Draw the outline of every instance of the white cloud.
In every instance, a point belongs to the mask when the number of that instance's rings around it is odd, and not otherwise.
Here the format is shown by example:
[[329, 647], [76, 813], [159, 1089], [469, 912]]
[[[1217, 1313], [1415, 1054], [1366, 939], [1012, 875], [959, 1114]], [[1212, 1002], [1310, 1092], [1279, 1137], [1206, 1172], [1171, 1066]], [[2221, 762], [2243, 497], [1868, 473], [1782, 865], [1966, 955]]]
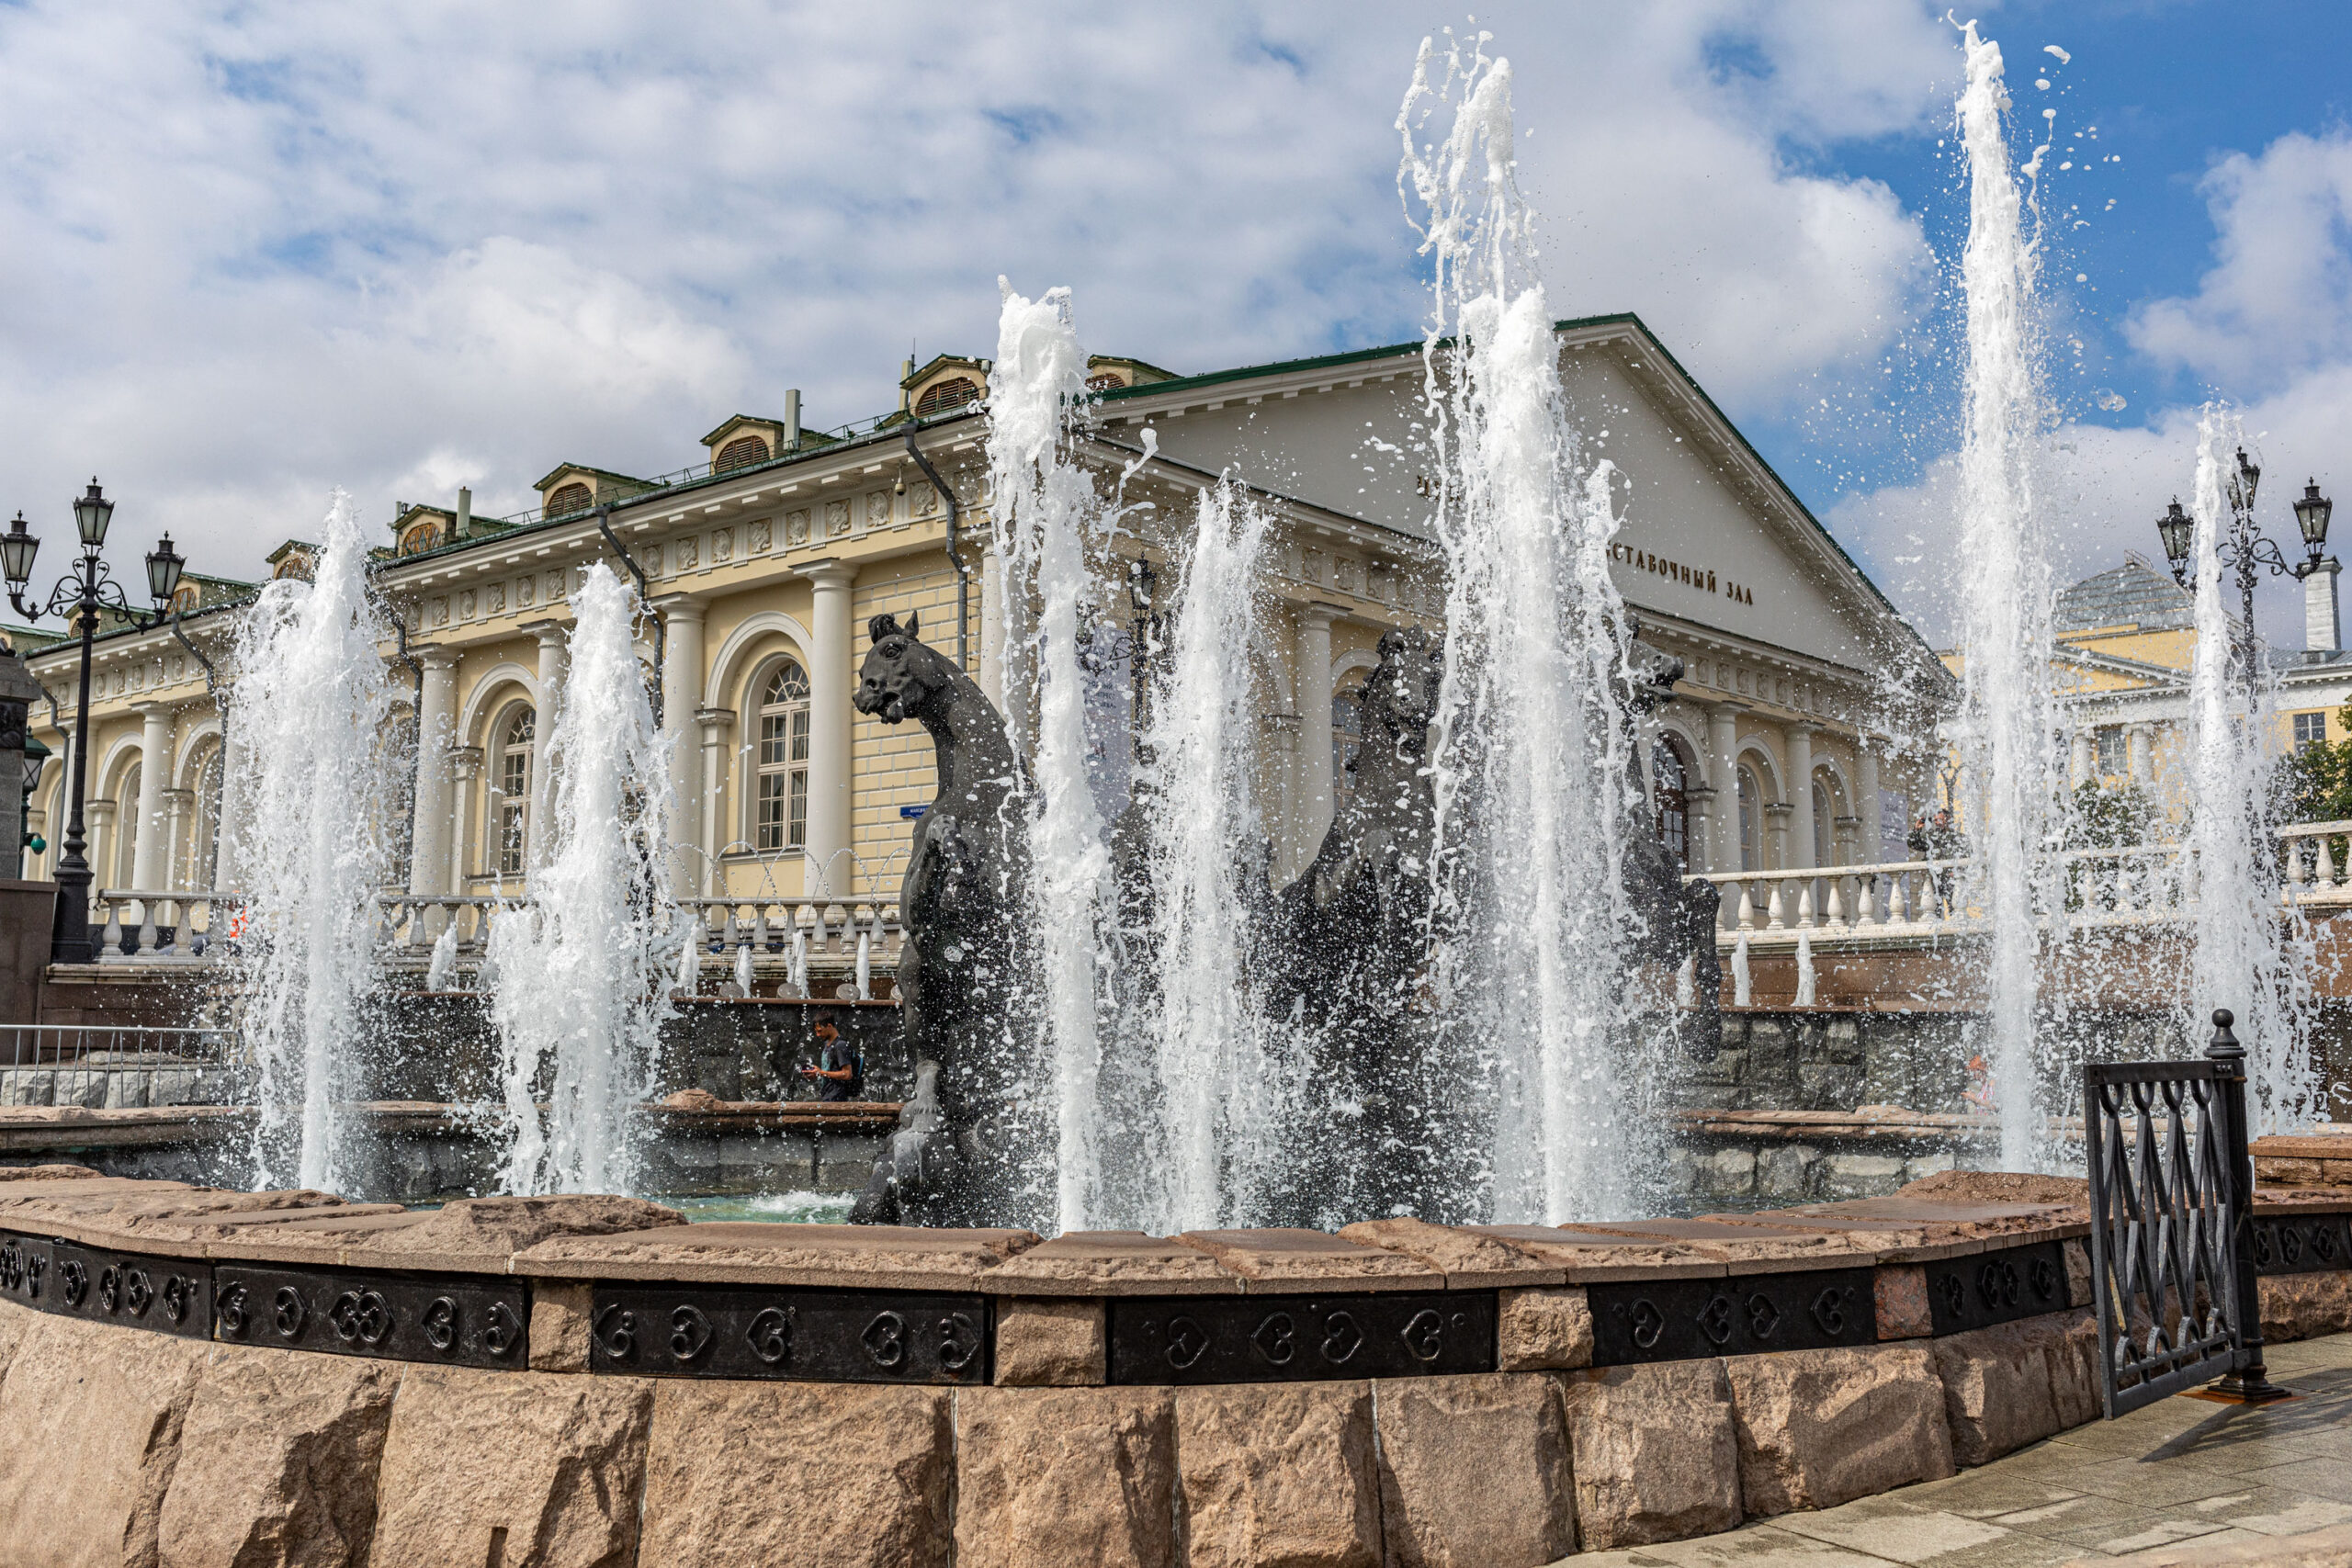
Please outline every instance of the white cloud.
[[[200, 568], [250, 572], [277, 540], [311, 527], [330, 483], [348, 485], [372, 515], [470, 480], [485, 511], [528, 505], [528, 483], [560, 459], [652, 473], [694, 460], [695, 436], [738, 409], [770, 412], [797, 385], [814, 422], [855, 419], [888, 408], [902, 355], [986, 346], [1000, 271], [1028, 290], [1070, 283], [1089, 343], [1191, 370], [1408, 337], [1422, 307], [1394, 182], [1393, 116], [1429, 13], [1405, 5], [1283, 8], [778, 5], [502, 6], [87, 6], [34, 0], [0, 15], [0, 495], [58, 530], [63, 502], [95, 468], [122, 500], [126, 538], [168, 523]], [[1517, 69], [1525, 181], [1547, 214], [1551, 293], [1565, 311], [1641, 310], [1737, 415], [1752, 417], [1877, 356], [1929, 283], [1918, 224], [1883, 187], [1811, 166], [1827, 141], [1916, 128], [1945, 113], [1954, 42], [1928, 7], [1708, 0], [1682, 7], [1479, 7]]]
[[2154, 300], [2134, 311], [2125, 329], [2133, 346], [2154, 360], [2253, 396], [2272, 391], [2300, 375], [2352, 358], [2352, 260], [2346, 244], [2352, 229], [2352, 134], [2339, 129], [2324, 137], [2286, 134], [2256, 156], [2234, 152], [2216, 163], [2201, 183], [2217, 231], [2214, 267], [2204, 275], [2193, 298]]

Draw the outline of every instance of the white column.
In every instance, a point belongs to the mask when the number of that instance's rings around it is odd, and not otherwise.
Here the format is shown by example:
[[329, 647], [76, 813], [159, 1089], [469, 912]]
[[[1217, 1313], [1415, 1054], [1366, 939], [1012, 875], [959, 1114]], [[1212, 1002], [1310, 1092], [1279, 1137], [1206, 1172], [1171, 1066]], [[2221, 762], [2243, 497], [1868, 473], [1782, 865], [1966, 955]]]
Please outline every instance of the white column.
[[184, 886], [190, 889], [200, 889], [204, 886], [192, 857], [182, 855], [181, 845], [193, 818], [196, 795], [194, 790], [174, 789], [166, 792], [164, 808], [168, 826], [161, 871], [165, 886]]
[[1784, 863], [1790, 868], [1814, 867], [1816, 863], [1815, 828], [1813, 795], [1812, 727], [1804, 723], [1784, 726], [1790, 813], [1788, 829], [1792, 841], [1791, 858]]
[[2070, 787], [2077, 786], [2094, 778], [2093, 734], [2089, 729], [2078, 726], [2072, 734], [2070, 750], [2070, 766], [2068, 784]]
[[[670, 834], [673, 845], [699, 844], [704, 812], [716, 809], [702, 789], [698, 739], [693, 716], [702, 701], [706, 657], [706, 604], [692, 596], [677, 595], [656, 600], [653, 607], [662, 615], [665, 635], [662, 682], [662, 730], [670, 750], [670, 772], [676, 813]], [[673, 854], [673, 881], [678, 894], [689, 896], [697, 877], [692, 854]]]
[[1002, 689], [1004, 642], [1004, 577], [1001, 555], [991, 547], [981, 551], [979, 574], [980, 615], [978, 684], [1001, 711], [1005, 705]]
[[134, 709], [142, 718], [141, 798], [129, 807], [138, 812], [138, 826], [133, 846], [133, 884], [141, 890], [159, 888], [169, 879], [170, 832], [164, 798], [172, 784], [175, 716], [169, 705], [149, 703]]
[[721, 897], [726, 893], [718, 861], [721, 849], [733, 837], [725, 830], [729, 814], [726, 809], [725, 790], [729, 758], [728, 731], [736, 718], [733, 711], [722, 708], [702, 708], [695, 714], [701, 734], [703, 813], [701, 821], [703, 855], [698, 858], [693, 879], [704, 897]]
[[2338, 602], [2339, 562], [2331, 556], [2302, 570], [2306, 624], [2306, 647], [2307, 650], [2333, 652], [2341, 649], [2341, 639]]
[[474, 782], [481, 771], [484, 753], [481, 748], [454, 748], [449, 754], [453, 799], [447, 873], [447, 886], [457, 895], [467, 893], [466, 849], [473, 813]]
[[[119, 886], [114, 829], [117, 803], [111, 799], [91, 799], [85, 802], [85, 834], [86, 840], [85, 859], [93, 873], [92, 893]], [[93, 904], [91, 912], [94, 921], [100, 913]]]
[[1857, 736], [1856, 789], [1859, 798], [1856, 808], [1860, 821], [1860, 863], [1877, 863], [1889, 859], [1885, 853], [1879, 758], [1867, 731]]
[[2152, 725], [2143, 722], [2131, 725], [2127, 731], [2130, 778], [2136, 783], [2146, 783], [2152, 781]]
[[[1786, 870], [1793, 868], [1789, 851], [1790, 822], [1792, 807], [1786, 803], [1773, 803], [1763, 807], [1764, 827], [1764, 842], [1758, 846], [1764, 856], [1765, 869]], [[1793, 913], [1792, 909], [1790, 923], [1793, 924]]]
[[1686, 784], [1686, 841], [1689, 874], [1701, 874], [1736, 869], [1717, 864], [1713, 858], [1717, 848], [1714, 816], [1719, 797], [1717, 791], [1708, 784], [1693, 782]]
[[537, 687], [531, 762], [530, 800], [526, 865], [533, 868], [541, 863], [554, 796], [548, 764], [548, 750], [563, 695], [568, 660], [565, 629], [559, 622], [540, 621], [527, 627], [537, 638]]
[[853, 712], [851, 702], [855, 661], [851, 611], [856, 566], [840, 561], [821, 561], [801, 569], [800, 574], [812, 582], [809, 794], [803, 893], [845, 898], [854, 892], [855, 863], [852, 855]]
[[413, 812], [409, 893], [424, 896], [455, 891], [447, 882], [452, 819], [448, 761], [455, 716], [458, 655], [454, 649], [435, 647], [420, 650], [417, 658], [424, 670], [417, 740], [416, 786]]
[[1733, 703], [1717, 703], [1707, 709], [1709, 749], [1706, 783], [1715, 791], [1713, 822], [1715, 840], [1713, 864], [1726, 873], [1742, 869], [1737, 773], [1737, 722], [1740, 706]]
[[1344, 610], [1336, 606], [1312, 603], [1299, 609], [1295, 678], [1300, 725], [1300, 786], [1297, 803], [1301, 864], [1312, 860], [1318, 850], [1334, 814], [1335, 788], [1332, 735], [1331, 624]]

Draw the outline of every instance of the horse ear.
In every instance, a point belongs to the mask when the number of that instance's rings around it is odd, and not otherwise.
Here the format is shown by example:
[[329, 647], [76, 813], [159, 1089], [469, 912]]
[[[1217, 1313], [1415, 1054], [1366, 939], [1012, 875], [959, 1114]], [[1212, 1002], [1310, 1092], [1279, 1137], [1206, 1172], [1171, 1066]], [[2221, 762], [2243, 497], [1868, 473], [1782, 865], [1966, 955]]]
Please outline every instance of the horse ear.
[[917, 637], [919, 634], [919, 612], [910, 612], [904, 629], [906, 635], [910, 637]]
[[876, 644], [886, 637], [898, 632], [899, 628], [894, 615], [886, 613], [871, 617], [869, 621], [869, 641]]

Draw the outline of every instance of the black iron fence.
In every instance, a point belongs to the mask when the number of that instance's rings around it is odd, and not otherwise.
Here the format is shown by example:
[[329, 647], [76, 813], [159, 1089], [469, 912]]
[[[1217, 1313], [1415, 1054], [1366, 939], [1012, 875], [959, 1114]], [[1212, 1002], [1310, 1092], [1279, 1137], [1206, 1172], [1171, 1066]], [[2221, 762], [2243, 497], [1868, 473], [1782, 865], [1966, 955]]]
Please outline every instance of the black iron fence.
[[2252, 1401], [2281, 1396], [2267, 1381], [2256, 1286], [2252, 1165], [2248, 1148], [2245, 1053], [2232, 1032], [2233, 1014], [2222, 1009], [2212, 1014], [2216, 1032], [2203, 1060], [2149, 1064], [2094, 1064], [2085, 1066], [2085, 1123], [2093, 1224], [2090, 1236], [2105, 1415], [2109, 1418], [2218, 1377], [2217, 1391]]

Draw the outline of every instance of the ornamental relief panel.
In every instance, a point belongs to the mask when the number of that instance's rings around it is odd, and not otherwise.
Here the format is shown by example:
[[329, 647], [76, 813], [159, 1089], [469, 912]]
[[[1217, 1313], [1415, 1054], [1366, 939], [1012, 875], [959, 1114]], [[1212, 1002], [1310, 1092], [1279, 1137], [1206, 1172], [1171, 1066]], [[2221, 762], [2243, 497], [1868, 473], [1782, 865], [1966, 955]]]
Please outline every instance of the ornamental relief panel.
[[671, 550], [675, 570], [682, 573], [695, 570], [698, 563], [698, 539], [693, 536], [685, 536], [673, 542]]
[[803, 546], [808, 543], [810, 536], [810, 513], [806, 510], [797, 510], [787, 513], [785, 523], [786, 546]]
[[851, 530], [851, 504], [847, 499], [829, 501], [825, 506], [825, 534], [827, 537], [844, 536]]
[[773, 525], [769, 519], [758, 519], [750, 525], [748, 550], [753, 554], [766, 553], [770, 548], [773, 536]]
[[889, 491], [877, 491], [868, 494], [865, 499], [865, 520], [868, 529], [888, 526], [891, 519], [892, 496]]
[[525, 577], [517, 581], [514, 586], [514, 604], [518, 608], [528, 607], [533, 604], [536, 578]]
[[711, 560], [714, 565], [729, 562], [733, 558], [734, 532], [730, 526], [714, 530], [711, 539]]
[[469, 590], [462, 592], [458, 599], [458, 615], [460, 619], [469, 621], [475, 617], [477, 604], [477, 595], [474, 591]]
[[437, 628], [447, 626], [449, 615], [449, 602], [447, 596], [434, 598], [430, 604], [430, 621], [432, 626]]
[[487, 591], [488, 600], [488, 612], [492, 615], [502, 614], [505, 607], [506, 589], [504, 583], [495, 583], [491, 585]]

